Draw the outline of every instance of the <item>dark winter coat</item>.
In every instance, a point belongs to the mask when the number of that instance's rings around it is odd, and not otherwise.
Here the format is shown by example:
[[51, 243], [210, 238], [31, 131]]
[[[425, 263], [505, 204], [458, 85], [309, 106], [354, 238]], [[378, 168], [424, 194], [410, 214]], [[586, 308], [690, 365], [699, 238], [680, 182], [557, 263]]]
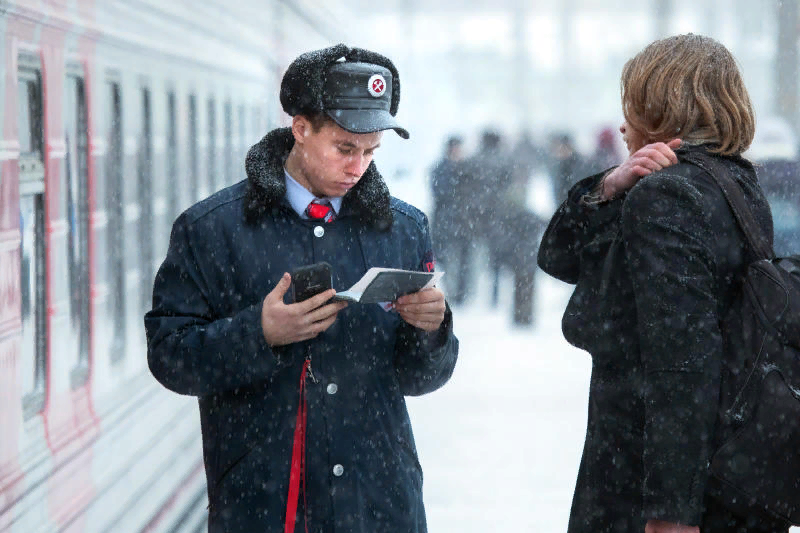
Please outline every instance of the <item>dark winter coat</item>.
[[[584, 205], [579, 199], [596, 186], [603, 174], [579, 181], [554, 215], [540, 245], [538, 265], [546, 272], [576, 287], [563, 317], [563, 334], [570, 343], [591, 353], [592, 365], [587, 434], [570, 516], [569, 533], [642, 532], [648, 518], [698, 526], [703, 515], [710, 455], [715, 445], [715, 429], [723, 347], [719, 321], [745, 263], [744, 239], [719, 188], [707, 174], [692, 164], [680, 163], [641, 179], [630, 191], [615, 200], [594, 206]], [[737, 180], [741, 184], [759, 222], [772, 234], [771, 214], [751, 164], [740, 158], [723, 158]]]
[[431, 171], [431, 188], [434, 204], [437, 209], [441, 208], [450, 209], [455, 206], [459, 206], [470, 199], [471, 191], [464, 186], [463, 181], [466, 168], [464, 162], [445, 158], [443, 158], [435, 164]]
[[469, 205], [474, 191], [466, 173], [466, 166], [464, 162], [443, 158], [431, 169], [431, 189], [434, 205], [433, 222], [436, 248], [439, 250], [452, 239], [469, 237], [470, 230], [469, 225], [470, 218], [469, 210], [464, 207]]
[[[149, 366], [154, 376], [171, 391], [199, 397], [209, 501], [209, 531], [215, 533], [283, 533], [301, 366], [309, 354], [317, 383], [308, 382], [307, 489], [309, 532], [426, 532], [422, 495], [422, 477], [404, 397], [432, 392], [449, 380], [456, 361], [458, 342], [453, 333], [449, 308], [439, 332], [428, 334], [405, 323], [396, 312], [387, 312], [375, 304], [350, 304], [331, 327], [313, 340], [272, 348], [265, 342], [260, 322], [262, 301], [283, 275], [297, 267], [325, 260], [332, 265], [334, 288], [347, 289], [372, 266], [421, 270], [433, 257], [426, 217], [415, 208], [392, 197], [373, 163], [345, 198], [337, 220], [324, 225], [298, 217], [285, 198], [284, 162], [294, 143], [289, 129], [274, 130], [250, 150], [247, 160], [248, 179], [223, 190], [185, 211], [174, 224], [168, 254], [156, 277], [152, 310], [145, 315]], [[303, 530], [303, 502], [301, 497], [296, 532]]]
[[506, 194], [514, 179], [514, 170], [507, 153], [498, 148], [492, 148], [482, 147], [478, 152], [465, 161], [468, 186], [467, 190], [471, 192], [468, 210], [471, 215], [471, 220], [484, 238], [493, 238], [491, 230], [497, 218], [503, 216], [507, 207]]

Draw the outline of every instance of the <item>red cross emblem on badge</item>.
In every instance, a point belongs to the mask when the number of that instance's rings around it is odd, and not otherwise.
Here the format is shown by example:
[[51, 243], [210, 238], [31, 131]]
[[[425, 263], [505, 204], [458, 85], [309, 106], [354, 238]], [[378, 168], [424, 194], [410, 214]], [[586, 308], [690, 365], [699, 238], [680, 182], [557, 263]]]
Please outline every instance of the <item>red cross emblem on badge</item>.
[[375, 74], [369, 79], [367, 88], [369, 92], [372, 96], [377, 98], [382, 96], [386, 89], [386, 84], [385, 80], [381, 74]]

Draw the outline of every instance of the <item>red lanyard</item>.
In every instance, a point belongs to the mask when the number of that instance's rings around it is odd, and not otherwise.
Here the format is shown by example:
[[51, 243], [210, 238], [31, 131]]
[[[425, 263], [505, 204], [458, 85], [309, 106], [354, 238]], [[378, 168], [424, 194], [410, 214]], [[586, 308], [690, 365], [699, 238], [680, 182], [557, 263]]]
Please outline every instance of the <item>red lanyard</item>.
[[294, 533], [297, 507], [299, 494], [302, 489], [305, 530], [308, 533], [308, 526], [306, 500], [306, 445], [307, 403], [305, 384], [307, 376], [310, 371], [310, 359], [306, 359], [302, 368], [299, 389], [299, 404], [294, 435], [290, 477], [285, 523], [285, 533]]

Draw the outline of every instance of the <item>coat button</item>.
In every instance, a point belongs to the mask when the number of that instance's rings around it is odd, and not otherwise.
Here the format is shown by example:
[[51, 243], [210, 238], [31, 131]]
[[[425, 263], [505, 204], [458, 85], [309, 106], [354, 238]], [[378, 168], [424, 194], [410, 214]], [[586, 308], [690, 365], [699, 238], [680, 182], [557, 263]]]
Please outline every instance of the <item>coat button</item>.
[[344, 471], [344, 467], [340, 464], [336, 464], [333, 468], [333, 474], [338, 477], [342, 476]]
[[313, 230], [314, 235], [319, 238], [323, 236], [325, 232], [324, 228], [321, 226], [315, 226]]
[[326, 390], [329, 395], [333, 395], [337, 393], [338, 389], [338, 385], [334, 383], [330, 383], [329, 385], [328, 383]]

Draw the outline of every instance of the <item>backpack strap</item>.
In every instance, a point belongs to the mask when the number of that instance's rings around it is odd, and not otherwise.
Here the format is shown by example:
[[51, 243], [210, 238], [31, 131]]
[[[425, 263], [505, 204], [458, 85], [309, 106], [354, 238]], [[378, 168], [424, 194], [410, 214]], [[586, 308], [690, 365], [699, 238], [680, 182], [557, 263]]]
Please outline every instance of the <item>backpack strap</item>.
[[742, 230], [752, 251], [757, 255], [756, 259], [771, 259], [775, 257], [773, 249], [758, 223], [757, 223], [745, 198], [742, 188], [732, 177], [729, 171], [720, 158], [713, 157], [705, 153], [692, 152], [682, 155], [683, 159], [698, 166], [710, 175], [722, 191], [732, 211], [739, 226]]

